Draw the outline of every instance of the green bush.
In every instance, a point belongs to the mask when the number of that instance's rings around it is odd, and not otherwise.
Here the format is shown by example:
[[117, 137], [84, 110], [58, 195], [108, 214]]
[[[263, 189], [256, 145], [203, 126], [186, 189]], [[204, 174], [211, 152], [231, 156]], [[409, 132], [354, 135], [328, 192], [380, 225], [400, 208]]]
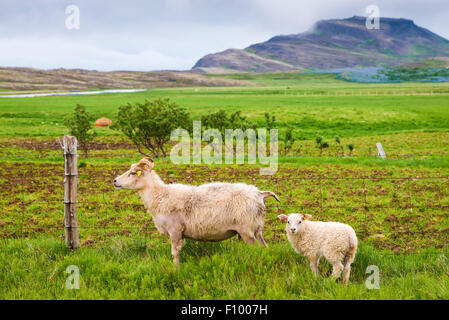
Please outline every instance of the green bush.
[[293, 136], [293, 128], [289, 126], [287, 126], [287, 131], [286, 129], [284, 140], [285, 150], [284, 154], [286, 155], [289, 152], [293, 145], [295, 141], [295, 139]]
[[144, 103], [129, 104], [119, 107], [117, 120], [110, 128], [120, 131], [131, 140], [141, 154], [158, 158], [161, 156], [167, 156], [166, 144], [170, 139], [171, 132], [176, 129], [181, 128], [191, 131], [192, 123], [190, 116], [186, 109], [167, 99], [158, 99], [150, 101], [146, 99]]
[[219, 111], [205, 115], [201, 116], [201, 121], [203, 129], [216, 129], [220, 131], [223, 137], [225, 136], [225, 129], [240, 129], [243, 131], [254, 127], [254, 124], [250, 122], [246, 116], [241, 116], [241, 111], [237, 111], [233, 113], [228, 114], [225, 110], [219, 110]]
[[274, 128], [276, 123], [276, 117], [274, 115], [270, 115], [267, 111], [264, 115], [265, 119], [265, 124], [268, 131]]
[[91, 115], [87, 112], [85, 106], [77, 104], [72, 114], [68, 116], [64, 119], [64, 124], [69, 130], [71, 135], [76, 137], [84, 153], [84, 157], [88, 157], [88, 144], [96, 137], [96, 132], [90, 130], [94, 129], [93, 128]]
[[351, 155], [354, 149], [355, 148], [353, 144], [348, 144], [347, 146], [349, 150], [349, 154]]

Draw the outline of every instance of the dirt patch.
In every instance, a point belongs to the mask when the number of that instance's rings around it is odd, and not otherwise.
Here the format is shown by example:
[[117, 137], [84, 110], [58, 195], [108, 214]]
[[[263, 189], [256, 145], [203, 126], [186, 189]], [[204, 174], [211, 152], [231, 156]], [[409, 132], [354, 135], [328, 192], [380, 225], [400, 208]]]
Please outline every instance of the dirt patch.
[[[51, 139], [21, 138], [12, 138], [10, 139], [4, 139], [0, 140], [0, 148], [5, 147], [3, 148], [12, 147], [19, 148], [27, 150], [40, 151], [58, 151], [62, 150], [57, 138]], [[120, 138], [104, 138], [100, 140], [92, 141], [89, 145], [89, 150], [113, 150], [124, 149], [131, 150], [136, 149], [133, 144]]]

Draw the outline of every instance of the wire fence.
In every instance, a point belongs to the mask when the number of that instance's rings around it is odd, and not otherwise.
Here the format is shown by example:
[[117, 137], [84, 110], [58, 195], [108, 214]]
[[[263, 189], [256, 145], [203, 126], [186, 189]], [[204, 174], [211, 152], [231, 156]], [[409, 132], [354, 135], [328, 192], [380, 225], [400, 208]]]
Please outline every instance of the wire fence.
[[[354, 158], [380, 158], [380, 156], [376, 154], [344, 154], [346, 155], [337, 154], [279, 154], [278, 157], [293, 158], [345, 158], [349, 159]], [[23, 159], [35, 160], [38, 159], [60, 159], [60, 154], [53, 154], [41, 153], [43, 154], [25, 155], [0, 155], [0, 160]], [[86, 160], [98, 158], [123, 158], [125, 159], [142, 157], [142, 155], [137, 153], [130, 153], [128, 154], [124, 153], [93, 153], [90, 157], [86, 158], [82, 157], [81, 158]], [[449, 154], [388, 154], [388, 159], [415, 158], [438, 157], [449, 157]], [[168, 158], [170, 156], [160, 156], [161, 159]]]
[[[214, 181], [231, 182], [244, 182], [281, 189], [279, 193], [274, 189], [281, 199], [282, 203], [267, 202], [267, 216], [274, 221], [277, 214], [308, 210], [324, 220], [338, 217], [334, 213], [341, 214], [340, 219], [355, 223], [361, 228], [355, 231], [365, 239], [375, 235], [382, 235], [381, 231], [368, 230], [367, 223], [378, 224], [389, 219], [395, 229], [393, 235], [401, 244], [392, 244], [389, 248], [399, 249], [394, 252], [385, 252], [385, 254], [396, 254], [400, 253], [419, 254], [416, 240], [409, 246], [408, 240], [427, 234], [435, 238], [435, 246], [443, 247], [449, 244], [449, 228], [443, 228], [448, 225], [449, 211], [449, 175], [405, 175], [391, 176], [361, 173], [357, 176], [328, 175], [308, 172], [306, 177], [302, 171], [285, 173], [281, 176], [263, 176], [257, 175], [245, 176], [246, 172], [238, 167], [224, 173], [206, 176], [198, 172], [188, 172], [182, 175], [160, 170], [159, 174], [166, 183], [177, 182], [195, 184]], [[145, 214], [139, 215], [130, 220], [121, 213], [125, 212], [133, 214], [144, 213], [146, 208], [135, 199], [119, 200], [113, 191], [111, 175], [99, 172], [95, 177], [99, 185], [109, 185], [111, 192], [95, 190], [81, 179], [77, 204], [79, 212], [79, 224], [77, 228], [91, 235], [92, 232], [105, 241], [109, 237], [108, 232], [131, 235], [137, 233], [146, 236], [157, 234], [150, 216]], [[45, 185], [39, 175], [26, 175], [10, 179], [6, 176], [2, 177], [2, 185], [7, 188], [20, 184], [42, 186], [29, 196], [28, 200], [24, 198], [8, 202], [7, 198], [2, 200], [2, 206], [17, 206], [16, 210], [9, 208], [9, 212], [20, 211], [18, 215], [22, 218], [13, 222], [4, 220], [0, 221], [0, 238], [28, 238], [38, 234], [54, 234], [62, 236], [65, 228], [63, 217], [63, 193], [62, 184], [52, 184], [55, 189], [60, 188], [60, 192], [42, 195]], [[30, 225], [28, 211], [34, 212], [43, 206], [48, 208], [48, 213], [56, 215], [60, 214], [60, 223], [32, 221], [40, 225]], [[62, 180], [62, 158], [60, 154], [53, 156], [61, 158], [61, 172], [52, 171], [52, 178]], [[437, 225], [429, 226], [425, 222], [430, 211], [433, 211], [430, 218], [439, 220]], [[294, 198], [296, 189], [315, 197], [311, 199], [306, 197]], [[393, 191], [401, 194], [399, 199], [394, 199], [387, 191]], [[400, 229], [403, 225], [416, 227], [413, 231]], [[359, 214], [349, 218], [343, 211]], [[13, 158], [35, 158], [34, 155]], [[276, 228], [273, 233], [285, 232]], [[424, 195], [418, 194], [424, 190], [428, 193]], [[377, 219], [373, 213], [381, 215]], [[93, 238], [88, 235], [87, 242]], [[351, 186], [348, 191], [348, 182]], [[114, 223], [121, 225], [110, 225]]]

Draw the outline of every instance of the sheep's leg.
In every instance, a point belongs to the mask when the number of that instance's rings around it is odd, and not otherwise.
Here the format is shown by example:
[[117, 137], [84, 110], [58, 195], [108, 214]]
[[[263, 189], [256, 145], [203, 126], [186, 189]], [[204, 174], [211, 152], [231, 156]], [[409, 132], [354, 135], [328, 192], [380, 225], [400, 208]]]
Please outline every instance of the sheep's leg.
[[175, 237], [171, 237], [171, 252], [173, 259], [173, 261], [175, 265], [179, 265], [179, 263], [180, 251], [183, 245], [183, 240], [182, 238], [178, 236], [173, 236]]
[[310, 263], [310, 267], [315, 276], [318, 276], [318, 266], [320, 258], [321, 257], [309, 257]]
[[246, 234], [240, 233], [239, 233], [243, 240], [245, 242], [249, 244], [255, 244], [256, 240], [254, 236]]
[[171, 241], [171, 252], [175, 265], [179, 265], [179, 261], [180, 251], [184, 243], [184, 241], [182, 235], [182, 228], [173, 228], [173, 229], [169, 231], [169, 233]]
[[235, 230], [238, 234], [246, 243], [253, 244], [256, 242], [256, 239], [253, 231], [252, 233], [246, 226], [243, 226]]
[[255, 236], [256, 236], [258, 242], [263, 245], [263, 246], [267, 248], [268, 246], [265, 241], [262, 235], [262, 231], [260, 227], [256, 232]]
[[242, 237], [243, 241], [250, 244], [254, 244], [257, 240], [255, 236], [255, 233], [250, 231], [248, 227], [244, 226], [236, 230], [241, 237]]

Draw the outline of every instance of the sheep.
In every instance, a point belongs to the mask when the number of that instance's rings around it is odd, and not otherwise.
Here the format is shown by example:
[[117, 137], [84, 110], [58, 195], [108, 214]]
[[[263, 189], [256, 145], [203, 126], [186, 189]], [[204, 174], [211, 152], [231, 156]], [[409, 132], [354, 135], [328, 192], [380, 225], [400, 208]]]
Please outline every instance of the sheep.
[[286, 230], [288, 239], [291, 244], [297, 253], [305, 255], [309, 259], [311, 268], [316, 277], [318, 274], [318, 266], [320, 258], [324, 256], [333, 266], [332, 278], [338, 279], [343, 272], [343, 282], [346, 286], [349, 280], [351, 265], [355, 257], [357, 246], [357, 238], [355, 232], [349, 225], [335, 222], [308, 221], [312, 216], [308, 214], [303, 215], [294, 213], [287, 215], [282, 214], [277, 217], [286, 222]]
[[132, 166], [128, 171], [114, 179], [114, 186], [118, 189], [130, 189], [137, 190], [140, 194], [146, 209], [151, 214], [156, 227], [159, 233], [169, 236], [172, 247], [171, 251], [175, 265], [179, 264], [180, 251], [186, 238], [202, 241], [220, 241], [225, 240], [237, 234], [247, 243], [253, 244], [258, 242], [267, 248], [266, 243], [262, 236], [262, 230], [265, 213], [265, 199], [271, 196], [280, 201], [275, 193], [268, 191], [260, 191], [255, 186], [242, 183], [209, 183], [198, 186], [179, 184], [165, 184], [153, 169], [154, 161], [149, 158], [144, 158]]

